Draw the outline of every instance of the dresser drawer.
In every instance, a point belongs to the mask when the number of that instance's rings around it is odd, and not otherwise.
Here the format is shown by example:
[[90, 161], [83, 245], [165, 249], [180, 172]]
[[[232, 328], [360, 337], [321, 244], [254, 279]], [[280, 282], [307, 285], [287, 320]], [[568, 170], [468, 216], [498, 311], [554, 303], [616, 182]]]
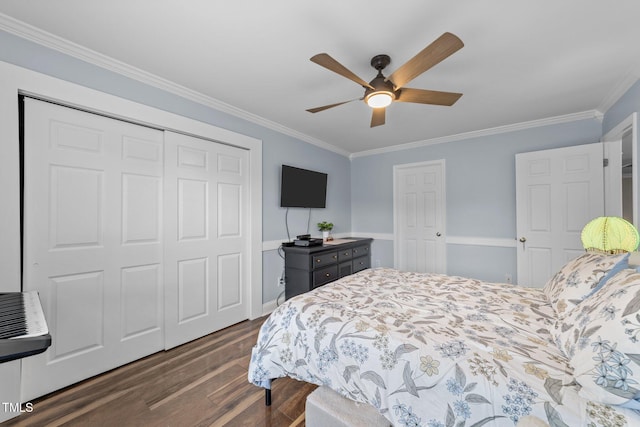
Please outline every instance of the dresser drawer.
[[363, 245], [365, 246], [359, 246], [352, 249], [352, 254], [353, 258], [356, 258], [361, 256], [365, 256], [369, 254], [369, 249], [371, 248], [367, 245]]
[[370, 268], [370, 257], [368, 256], [362, 256], [364, 257], [354, 258], [353, 261], [353, 267], [352, 269], [353, 273], [364, 270], [365, 269]]
[[338, 256], [338, 252], [323, 253], [325, 254], [314, 255], [312, 259], [312, 264], [311, 269], [315, 269], [337, 262]]
[[339, 251], [338, 252], [338, 258], [339, 262], [343, 262], [343, 261], [352, 259], [353, 255], [353, 251], [350, 247], [349, 249], [343, 249]]
[[333, 265], [328, 267], [327, 267], [316, 270], [313, 273], [313, 288], [320, 286], [335, 280], [338, 278], [338, 265]]

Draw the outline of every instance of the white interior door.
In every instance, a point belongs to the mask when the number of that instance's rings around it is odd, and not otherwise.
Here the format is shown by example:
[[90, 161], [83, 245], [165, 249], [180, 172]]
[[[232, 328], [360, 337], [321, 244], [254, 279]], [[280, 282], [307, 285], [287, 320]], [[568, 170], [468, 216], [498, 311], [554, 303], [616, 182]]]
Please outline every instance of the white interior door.
[[584, 251], [580, 237], [582, 229], [591, 219], [604, 215], [603, 150], [601, 143], [516, 154], [516, 189], [518, 249], [517, 253], [518, 285], [542, 287], [555, 272], [570, 259], [574, 258]]
[[395, 229], [394, 244], [395, 262], [396, 268], [408, 271], [446, 273], [445, 205], [444, 160], [440, 161], [394, 166], [394, 225]]
[[176, 133], [166, 132], [165, 201], [166, 222], [165, 226], [166, 244], [165, 248], [166, 348], [172, 347], [241, 321], [248, 317], [248, 250], [249, 246], [248, 225], [248, 154], [246, 150]]
[[35, 290], [39, 292], [52, 337], [52, 345], [45, 353], [22, 360], [22, 401], [26, 401], [159, 350], [163, 348], [162, 183], [163, 159], [163, 132], [156, 130], [36, 100], [25, 98], [24, 276], [23, 291]]

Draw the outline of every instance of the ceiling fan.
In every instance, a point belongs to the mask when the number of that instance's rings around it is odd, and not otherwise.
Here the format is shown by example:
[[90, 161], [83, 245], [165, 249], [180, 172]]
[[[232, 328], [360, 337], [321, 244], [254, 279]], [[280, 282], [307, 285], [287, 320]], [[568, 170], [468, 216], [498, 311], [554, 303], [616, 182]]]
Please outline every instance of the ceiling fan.
[[364, 87], [365, 91], [363, 97], [309, 109], [308, 112], [315, 113], [350, 102], [363, 99], [373, 110], [371, 122], [371, 127], [383, 125], [385, 121], [386, 107], [393, 102], [405, 102], [449, 106], [453, 105], [462, 95], [461, 93], [445, 92], [429, 90], [406, 88], [405, 85], [418, 76], [462, 48], [464, 44], [458, 37], [450, 33], [446, 32], [386, 78], [381, 72], [391, 61], [389, 55], [376, 55], [371, 60], [371, 66], [378, 71], [377, 76], [368, 83], [356, 75], [326, 53], [320, 53], [310, 58], [311, 61], [355, 82]]

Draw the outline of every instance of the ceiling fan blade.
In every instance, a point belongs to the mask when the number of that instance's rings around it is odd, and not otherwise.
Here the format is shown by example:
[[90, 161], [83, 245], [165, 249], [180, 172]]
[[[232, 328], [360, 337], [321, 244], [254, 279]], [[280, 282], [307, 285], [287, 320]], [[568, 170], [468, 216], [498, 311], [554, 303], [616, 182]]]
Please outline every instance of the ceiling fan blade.
[[399, 89], [416, 77], [448, 57], [464, 46], [463, 42], [456, 36], [447, 32], [441, 36], [390, 75], [387, 79], [394, 83], [395, 89]]
[[374, 127], [385, 124], [385, 116], [386, 110], [385, 106], [380, 108], [373, 108], [371, 123], [370, 127]]
[[399, 96], [395, 100], [399, 102], [404, 102], [450, 106], [454, 104], [463, 94], [459, 93], [437, 91], [418, 89], [404, 88], [400, 90]]
[[327, 105], [319, 107], [312, 108], [305, 110], [311, 113], [315, 113], [338, 106], [354, 101], [358, 100], [362, 100], [364, 98], [360, 97], [362, 98], [358, 98], [350, 100], [332, 104]]
[[374, 89], [370, 84], [359, 77], [345, 67], [326, 53], [320, 53], [310, 58], [311, 61], [332, 71], [355, 82], [364, 87]]

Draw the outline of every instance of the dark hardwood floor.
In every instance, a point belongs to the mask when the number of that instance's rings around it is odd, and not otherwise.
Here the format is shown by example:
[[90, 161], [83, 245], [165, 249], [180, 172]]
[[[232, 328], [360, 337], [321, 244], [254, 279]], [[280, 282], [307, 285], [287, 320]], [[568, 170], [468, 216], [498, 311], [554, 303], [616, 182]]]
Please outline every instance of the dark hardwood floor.
[[254, 426], [305, 426], [304, 412], [306, 396], [317, 386], [285, 378], [273, 382], [272, 404], [269, 408], [264, 405], [264, 389], [251, 385], [246, 378], [251, 349], [256, 342], [259, 328], [265, 318], [246, 321], [168, 351], [158, 353], [32, 401], [33, 410], [6, 422], [2, 426]]

